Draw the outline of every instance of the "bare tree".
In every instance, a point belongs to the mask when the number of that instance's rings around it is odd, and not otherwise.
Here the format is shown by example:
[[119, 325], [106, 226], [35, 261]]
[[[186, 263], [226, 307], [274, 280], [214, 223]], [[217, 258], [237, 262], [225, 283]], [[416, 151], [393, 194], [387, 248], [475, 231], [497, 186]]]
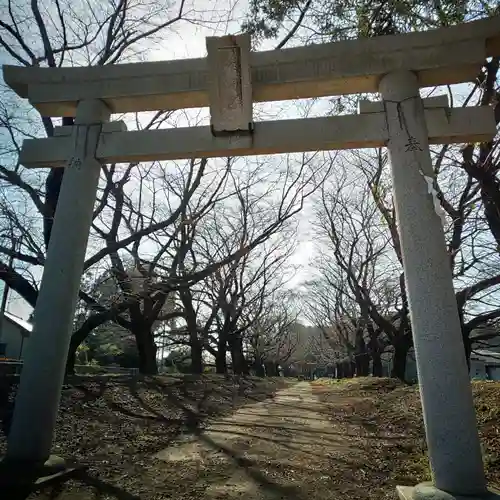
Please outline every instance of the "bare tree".
[[[195, 8], [183, 0], [179, 2], [151, 3], [133, 0], [108, 1], [96, 3], [90, 0], [80, 4], [58, 0], [54, 3], [36, 0], [29, 2], [12, 2], [8, 0], [5, 10], [5, 15], [0, 22], [0, 51], [4, 62], [25, 66], [52, 67], [113, 64], [138, 59], [150, 44], [164, 35], [170, 27], [184, 19], [194, 20]], [[26, 137], [52, 136], [57, 121], [40, 115], [21, 102], [7, 89], [2, 89], [2, 103], [0, 107], [0, 126], [6, 140], [0, 152], [0, 182], [2, 194], [1, 209], [3, 213], [0, 252], [6, 256], [15, 256], [17, 270], [13, 273], [4, 262], [0, 262], [0, 279], [4, 280], [34, 308], [38, 294], [37, 284], [39, 280], [61, 185], [64, 169], [51, 169], [48, 174], [45, 170], [31, 171], [23, 168], [17, 161], [22, 139]], [[94, 216], [98, 217], [110, 198], [116, 170], [114, 165], [103, 171], [100, 193]], [[117, 314], [90, 301], [97, 314], [92, 319], [93, 324]], [[10, 243], [11, 237], [22, 241], [22, 248], [12, 251]], [[153, 125], [165, 118], [166, 113], [159, 113], [149, 122]], [[109, 254], [102, 252], [90, 258], [90, 265]], [[69, 126], [73, 123], [71, 117], [64, 117], [62, 123]]]
[[[306, 195], [305, 168], [292, 182], [285, 183], [278, 215], [261, 233], [218, 261], [201, 262], [187, 270], [185, 264], [187, 248], [178, 245], [190, 224], [193, 229], [218, 200], [216, 195], [229, 196], [225, 188], [226, 169], [218, 178], [215, 167], [208, 175], [206, 160], [188, 163], [187, 175], [175, 175], [186, 169], [179, 165], [165, 171], [158, 164], [138, 170], [136, 163], [122, 167], [115, 165], [104, 167], [94, 218], [85, 270], [92, 277], [108, 267], [119, 291], [117, 301], [104, 305], [82, 289], [79, 296], [87, 305], [90, 314], [72, 338], [69, 362], [71, 368], [77, 346], [93, 328], [111, 319], [134, 332], [145, 371], [155, 370], [155, 351], [152, 330], [159, 318], [166, 319], [160, 312], [172, 291], [191, 286], [268, 239], [288, 217], [301, 208], [301, 197]], [[26, 6], [9, 2], [8, 18], [0, 23], [0, 46], [5, 52], [8, 60], [27, 66], [102, 65], [139, 59], [142, 50], [175, 23], [185, 20], [196, 22], [194, 4], [182, 1], [165, 5], [126, 1], [98, 4], [88, 2], [77, 12], [73, 4], [58, 2], [54, 5], [46, 5], [36, 1]], [[34, 307], [36, 303], [38, 277], [31, 279], [29, 269], [43, 266], [64, 169], [51, 169], [44, 183], [44, 172], [24, 170], [17, 161], [21, 138], [39, 136], [35, 120], [41, 120], [46, 135], [52, 136], [55, 122], [47, 117], [38, 117], [32, 109], [28, 120], [24, 120], [23, 113], [14, 113], [15, 98], [8, 92], [1, 116], [1, 124], [11, 140], [11, 147], [2, 152], [4, 163], [0, 165], [0, 182], [10, 190], [1, 209], [5, 215], [0, 252], [14, 257], [28, 269], [24, 272], [10, 272], [5, 264], [0, 264], [0, 277], [4, 279]], [[137, 127], [156, 128], [171, 118], [171, 113], [159, 112], [149, 117], [145, 126], [137, 116]], [[138, 291], [133, 287], [134, 280], [124, 263], [124, 255], [130, 255], [134, 263], [133, 271], [139, 274], [143, 283]], [[23, 246], [21, 250], [13, 250], [8, 240], [22, 235]], [[37, 29], [35, 38], [25, 27], [30, 18]], [[160, 208], [155, 197], [165, 195], [166, 203]], [[154, 248], [156, 253], [145, 256], [145, 247]], [[72, 117], [65, 117], [62, 124], [72, 125]], [[43, 231], [40, 230], [40, 217], [43, 221]]]
[[[324, 331], [334, 331], [338, 338], [340, 321], [350, 323], [349, 335], [340, 335], [350, 351], [363, 355], [365, 347], [369, 346], [373, 356], [387, 342], [394, 351], [393, 375], [404, 378], [407, 353], [412, 345], [411, 328], [395, 209], [392, 200], [390, 179], [387, 170], [387, 154], [380, 149], [375, 155], [362, 153], [352, 156], [351, 177], [344, 174], [325, 186], [318, 207], [318, 234], [326, 237], [325, 250], [317, 264], [322, 278], [311, 288], [317, 324], [321, 323]], [[493, 244], [487, 222], [477, 217], [476, 205], [481, 198], [479, 186], [468, 172], [456, 169], [454, 161], [456, 149], [446, 146], [436, 150], [435, 170], [437, 177], [434, 188], [446, 216], [445, 226], [451, 265], [457, 290], [457, 300], [467, 358], [471, 350], [470, 333], [480, 326], [496, 320], [500, 312], [494, 300], [498, 287], [499, 279], [497, 271], [498, 253]], [[475, 305], [476, 301], [482, 304], [480, 308]]]
[[321, 248], [315, 263], [319, 276], [309, 284], [309, 318], [322, 332], [327, 341], [335, 344], [334, 349], [341, 361], [348, 359], [354, 363], [359, 374], [368, 374], [369, 356], [373, 361], [373, 367], [376, 374], [380, 374], [380, 356], [386, 342], [381, 339], [382, 332], [395, 343], [398, 336], [405, 335], [405, 330], [395, 327], [388, 315], [402, 315], [402, 304], [397, 301], [398, 294], [390, 294], [389, 278], [395, 270], [391, 252], [390, 240], [380, 219], [378, 210], [370, 195], [369, 190], [360, 175], [350, 175], [348, 171], [338, 167], [335, 178], [325, 184], [316, 205], [316, 228], [317, 240]]
[[[58, 0], [54, 3], [41, 0], [14, 2], [8, 0], [5, 9], [5, 15], [0, 22], [0, 53], [4, 62], [25, 66], [50, 67], [102, 65], [141, 60], [145, 52], [154, 44], [161, 41], [174, 25], [184, 22], [204, 24], [204, 19], [216, 21], [213, 12], [208, 17], [196, 9], [195, 0], [185, 0], [158, 2], [128, 0], [97, 2], [89, 0], [77, 5], [65, 0]], [[26, 137], [52, 136], [57, 121], [47, 117], [39, 116], [37, 112], [18, 100], [9, 90], [3, 89], [0, 110], [0, 126], [7, 140], [0, 153], [0, 182], [3, 190], [14, 203], [3, 204], [3, 208], [15, 213], [17, 228], [29, 228], [30, 238], [22, 238], [25, 243], [23, 257], [17, 260], [34, 265], [43, 265], [44, 248], [48, 243], [64, 169], [51, 169], [47, 175], [46, 171], [30, 171], [22, 168], [17, 160], [22, 139]], [[3, 262], [0, 266], [0, 278], [7, 280], [10, 286], [34, 306], [36, 299], [36, 287], [30, 287], [30, 281], [22, 279], [24, 275], [9, 273]], [[111, 178], [108, 174], [102, 178], [103, 184], [97, 212], [105, 205], [111, 186], [104, 184]], [[159, 124], [165, 117], [165, 113], [159, 113], [151, 121]], [[63, 117], [63, 124], [69, 125], [73, 123], [71, 117]], [[41, 236], [40, 217], [43, 221], [43, 237]]]
[[[114, 64], [136, 59], [146, 46], [162, 35], [169, 27], [193, 14], [193, 9], [187, 9], [185, 0], [181, 0], [176, 6], [169, 2], [162, 3], [131, 0], [110, 1], [97, 3], [89, 0], [77, 6], [70, 2], [57, 0], [54, 4], [36, 0], [29, 2], [9, 2], [5, 17], [0, 23], [0, 46], [3, 50], [5, 60], [25, 66], [52, 67]], [[27, 175], [14, 160], [8, 159], [7, 164], [0, 164], [0, 179], [11, 185], [32, 203], [43, 219], [44, 242], [47, 247], [65, 169], [51, 169], [45, 181], [45, 197], [41, 195], [43, 181], [40, 176]], [[30, 118], [27, 124], [23, 116], [26, 112], [24, 104], [18, 113], [12, 113], [14, 96], [8, 96], [7, 103], [10, 110], [2, 109], [3, 124], [11, 139], [15, 151], [19, 152], [21, 136], [39, 136], [37, 121], [41, 121], [42, 129], [48, 137], [53, 136], [55, 122], [49, 117], [37, 116], [36, 112], [29, 112]], [[64, 117], [62, 125], [73, 125], [73, 117]]]
[[[461, 148], [446, 146], [435, 150], [435, 168], [438, 178], [436, 186], [440, 203], [447, 215], [448, 247], [457, 290], [457, 302], [462, 323], [462, 330], [467, 357], [471, 348], [470, 333], [480, 325], [496, 321], [498, 304], [496, 299], [498, 280], [492, 263], [495, 259], [490, 252], [500, 249], [500, 185], [498, 180], [499, 158], [498, 138], [490, 142], [465, 145]], [[344, 3], [341, 8], [336, 4], [322, 0], [295, 2], [271, 2], [267, 0], [252, 0], [244, 26], [259, 38], [277, 38], [280, 45], [296, 43], [313, 43], [407, 32], [452, 25], [498, 14], [498, 5], [494, 2], [484, 2], [479, 5], [474, 2], [441, 2], [437, 3], [406, 2], [395, 10], [391, 2], [368, 2], [364, 0]], [[499, 77], [499, 57], [485, 61], [476, 81], [465, 98], [449, 88], [452, 106], [460, 102], [465, 106], [477, 105], [493, 107], [497, 125], [500, 121]], [[401, 261], [395, 216], [391, 200], [387, 195], [391, 190], [385, 178], [381, 184], [379, 167], [381, 159], [372, 156], [364, 165], [373, 195], [390, 232], [397, 260]], [[400, 272], [400, 298], [403, 309], [398, 320], [408, 324], [404, 275]], [[335, 107], [348, 107], [349, 97], [335, 100]]]
[[[209, 217], [196, 226], [190, 225], [182, 240], [184, 261], [178, 267], [183, 272], [204, 263], [227, 262], [196, 287], [183, 286], [179, 293], [185, 313], [186, 326], [192, 353], [193, 370], [200, 371], [201, 350], [206, 349], [215, 357], [217, 372], [224, 373], [227, 369], [226, 355], [231, 353], [233, 371], [245, 373], [248, 369], [244, 354], [245, 332], [261, 313], [267, 296], [283, 283], [277, 277], [293, 249], [295, 226], [293, 218], [302, 208], [305, 199], [313, 193], [327, 171], [322, 163], [313, 162], [304, 154], [298, 164], [290, 157], [286, 158], [281, 169], [270, 168], [267, 162], [239, 163], [246, 166], [242, 171], [233, 167], [231, 173], [231, 188], [235, 194], [216, 207]], [[227, 259], [227, 255], [236, 256], [230, 263]]]
[[255, 320], [250, 323], [245, 335], [247, 345], [249, 361], [256, 374], [260, 376], [278, 376], [278, 366], [284, 367], [295, 352], [298, 344], [298, 335], [295, 328], [300, 311], [296, 306], [293, 294], [286, 290], [280, 290], [266, 298], [266, 303]]
[[[490, 221], [480, 216], [476, 207], [483, 199], [480, 183], [475, 180], [466, 169], [456, 169], [459, 148], [447, 145], [436, 149], [435, 160], [435, 192], [446, 218], [444, 224], [447, 240], [447, 248], [455, 284], [458, 308], [466, 356], [469, 360], [471, 348], [470, 335], [474, 329], [496, 319], [500, 312], [494, 298], [498, 290], [499, 280], [498, 270], [499, 258], [492, 235]], [[369, 172], [366, 163], [361, 166], [367, 177], [371, 192], [391, 236], [391, 243], [402, 267], [402, 259], [396, 220], [392, 199], [388, 196], [390, 185], [387, 179], [387, 173], [383, 174], [387, 161], [386, 154], [379, 150], [376, 162], [377, 167]], [[404, 275], [400, 274], [401, 294], [405, 301]], [[481, 303], [481, 308], [476, 307], [476, 303]]]

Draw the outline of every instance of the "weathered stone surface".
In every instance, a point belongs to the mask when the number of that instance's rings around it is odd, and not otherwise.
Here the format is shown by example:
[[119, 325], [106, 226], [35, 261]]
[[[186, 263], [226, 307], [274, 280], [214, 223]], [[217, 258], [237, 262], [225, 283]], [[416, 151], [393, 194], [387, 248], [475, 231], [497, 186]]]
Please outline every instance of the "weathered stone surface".
[[[387, 143], [388, 137], [384, 113], [369, 113], [362, 115], [352, 115], [318, 118], [261, 122], [255, 122], [253, 136], [214, 137], [209, 127], [200, 127], [122, 132], [115, 132], [103, 127], [96, 157], [103, 163], [164, 160], [188, 158], [236, 156], [308, 151], [333, 150], [353, 148], [382, 147]], [[445, 109], [434, 108], [425, 110], [426, 121], [428, 125], [429, 140], [430, 144], [474, 142], [491, 140], [496, 131], [492, 107], [469, 107]], [[28, 167], [65, 166], [73, 147], [71, 137], [66, 135], [45, 139], [24, 140], [19, 162]]]
[[206, 41], [208, 54], [207, 58], [209, 70], [209, 96], [211, 123], [214, 133], [242, 131], [250, 132], [250, 128], [253, 120], [252, 115], [252, 90], [249, 60], [250, 48], [250, 36], [247, 34], [238, 36], [208, 37]]
[[406, 70], [387, 74], [381, 81], [380, 92], [385, 103], [389, 133], [388, 147], [392, 174], [394, 198], [401, 246], [424, 419], [431, 467], [435, 484], [439, 489], [470, 495], [485, 491], [486, 486], [477, 426], [452, 277], [440, 214], [436, 212], [435, 194], [429, 194], [427, 180], [433, 181], [434, 171], [429, 149], [428, 132], [416, 75]]
[[71, 136], [54, 140], [68, 141], [72, 146], [70, 160], [63, 180], [35, 312], [33, 334], [26, 353], [8, 441], [7, 456], [8, 460], [42, 462], [49, 458], [71, 335], [74, 312], [77, 301], [87, 244], [101, 168], [101, 164], [94, 157], [103, 121], [109, 119], [110, 110], [100, 101], [81, 101]]
[[[362, 114], [369, 113], [378, 113], [384, 111], [384, 105], [383, 101], [375, 101], [367, 100], [363, 99], [358, 102], [358, 113]], [[424, 109], [441, 108], [449, 108], [449, 100], [447, 95], [439, 95], [422, 99], [424, 107]]]
[[397, 494], [400, 500], [500, 500], [500, 496], [498, 492], [493, 490], [489, 490], [482, 495], [466, 496], [457, 496], [436, 488], [430, 483], [423, 483], [414, 487], [404, 486], [396, 486]]
[[75, 464], [68, 463], [63, 458], [52, 454], [45, 462], [38, 462], [19, 460], [10, 460], [6, 458], [0, 461], [0, 487], [4, 491], [13, 491], [16, 489], [24, 487], [31, 489], [64, 476], [72, 474], [79, 469]]
[[[267, 101], [369, 92], [377, 92], [379, 80], [384, 74], [397, 69], [408, 69], [418, 73], [420, 86], [451, 84], [474, 80], [486, 56], [500, 56], [500, 17], [494, 17], [457, 26], [422, 32], [285, 49], [277, 51], [250, 52], [250, 60], [253, 101]], [[209, 106], [209, 78], [206, 58], [171, 61], [128, 64], [80, 68], [27, 68], [4, 66], [4, 79], [20, 96], [29, 98], [31, 103], [45, 116], [74, 116], [78, 99], [103, 99], [114, 112], [127, 112]]]

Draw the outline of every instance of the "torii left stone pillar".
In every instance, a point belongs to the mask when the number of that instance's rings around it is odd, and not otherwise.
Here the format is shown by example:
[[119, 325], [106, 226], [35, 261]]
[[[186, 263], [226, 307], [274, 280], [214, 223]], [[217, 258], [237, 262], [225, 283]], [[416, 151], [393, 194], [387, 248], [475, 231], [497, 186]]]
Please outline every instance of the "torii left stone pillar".
[[13, 422], [9, 436], [5, 463], [20, 463], [40, 466], [49, 459], [65, 370], [75, 308], [77, 300], [101, 168], [101, 164], [94, 157], [103, 123], [109, 121], [110, 111], [101, 100], [85, 100], [78, 104], [73, 135], [75, 143], [73, 156], [65, 170], [47, 254], [41, 286], [35, 310], [33, 333], [27, 350], [14, 410]]

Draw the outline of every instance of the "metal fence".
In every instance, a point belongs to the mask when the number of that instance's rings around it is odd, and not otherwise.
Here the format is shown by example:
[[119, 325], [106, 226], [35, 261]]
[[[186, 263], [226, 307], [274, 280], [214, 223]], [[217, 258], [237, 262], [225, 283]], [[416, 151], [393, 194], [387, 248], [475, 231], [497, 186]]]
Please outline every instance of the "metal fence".
[[0, 360], [0, 375], [18, 375], [21, 373], [23, 364], [22, 361], [21, 361]]

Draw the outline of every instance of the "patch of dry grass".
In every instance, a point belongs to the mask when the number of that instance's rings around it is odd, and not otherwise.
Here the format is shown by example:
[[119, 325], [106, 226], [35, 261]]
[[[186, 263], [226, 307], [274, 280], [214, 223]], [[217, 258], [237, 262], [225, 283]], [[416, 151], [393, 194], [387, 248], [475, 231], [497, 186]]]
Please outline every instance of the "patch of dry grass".
[[496, 483], [497, 489], [500, 487], [500, 382], [487, 381], [476, 381], [472, 384], [476, 410], [483, 450], [483, 455], [485, 463], [487, 475], [492, 483]]
[[[379, 497], [391, 498], [394, 494], [394, 487], [398, 484], [413, 484], [430, 479], [430, 469], [426, 453], [426, 446], [419, 394], [417, 386], [407, 386], [396, 380], [385, 378], [361, 378], [344, 380], [340, 382], [322, 379], [313, 383], [313, 390], [328, 407], [333, 425], [349, 429], [349, 434], [358, 434], [358, 446], [363, 446], [366, 454], [365, 464], [358, 464], [365, 472], [365, 482], [378, 492]], [[500, 481], [500, 382], [472, 382], [488, 480], [492, 486], [499, 487]], [[382, 481], [377, 471], [385, 471]]]
[[[56, 499], [88, 500], [112, 498], [131, 500], [138, 495], [142, 498], [156, 498], [155, 483], [158, 479], [169, 481], [169, 489], [164, 490], [166, 495], [175, 492], [180, 493], [189, 487], [189, 472], [179, 468], [154, 474], [151, 457], [181, 435], [202, 430], [210, 418], [231, 413], [241, 406], [268, 398], [287, 383], [282, 379], [270, 379], [228, 377], [212, 375], [196, 376], [178, 376], [134, 377], [74, 377], [64, 386], [58, 416], [53, 452], [87, 467], [86, 481], [69, 481], [61, 485], [61, 491], [55, 491], [51, 488], [28, 498], [33, 499]], [[5, 436], [0, 433], [0, 454], [4, 453], [6, 444]], [[151, 483], [146, 480], [151, 475]]]
[[[230, 414], [242, 406], [272, 397], [278, 389], [295, 382], [281, 379], [239, 379], [214, 376], [192, 377], [161, 377], [145, 378], [80, 378], [65, 386], [58, 418], [54, 451], [88, 466], [86, 475], [32, 495], [31, 500], [65, 499], [78, 500], [157, 500], [171, 498], [178, 500], [206, 500], [211, 485], [227, 480], [235, 472], [232, 461], [221, 461], [216, 455], [207, 460], [177, 463], [168, 463], [153, 459], [154, 453], [175, 443], [183, 442], [183, 434], [197, 434], [205, 429], [211, 417]], [[249, 422], [250, 407], [246, 407], [239, 431], [244, 433], [235, 442], [252, 457], [238, 463], [238, 467], [258, 469], [261, 479], [269, 487], [278, 482], [294, 485], [287, 490], [286, 498], [325, 499], [338, 496], [362, 500], [395, 499], [395, 485], [412, 485], [430, 478], [418, 388], [405, 385], [393, 379], [360, 378], [339, 381], [324, 378], [310, 383], [321, 404], [299, 397], [298, 403], [270, 400], [270, 404], [257, 408], [255, 422]], [[500, 484], [500, 383], [474, 382], [473, 387], [489, 482], [497, 488]], [[281, 461], [283, 450], [287, 450], [285, 464]], [[0, 452], [5, 443], [0, 438]], [[266, 422], [266, 415], [275, 419]]]

